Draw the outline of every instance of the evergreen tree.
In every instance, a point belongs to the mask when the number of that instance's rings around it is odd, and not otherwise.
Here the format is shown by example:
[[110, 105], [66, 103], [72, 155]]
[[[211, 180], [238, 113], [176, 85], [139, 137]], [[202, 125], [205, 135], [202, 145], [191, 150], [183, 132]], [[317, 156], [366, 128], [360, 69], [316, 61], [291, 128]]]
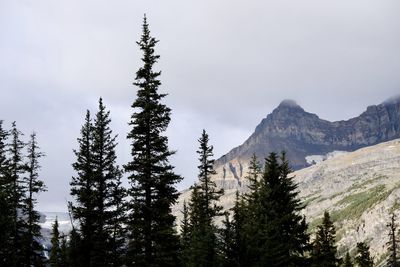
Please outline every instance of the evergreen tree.
[[[94, 252], [93, 250], [94, 246], [96, 213], [95, 206], [96, 199], [94, 193], [95, 186], [93, 168], [93, 154], [92, 150], [93, 138], [93, 126], [89, 111], [87, 111], [84, 124], [81, 129], [81, 137], [77, 138], [79, 146], [78, 150], [74, 150], [76, 161], [73, 165], [73, 167], [76, 172], [76, 176], [73, 177], [71, 183], [71, 194], [75, 199], [75, 205], [72, 206], [73, 217], [79, 221], [80, 231], [80, 235], [78, 238], [78, 232], [74, 230], [71, 234], [72, 250], [73, 254], [78, 251], [85, 257], [77, 257], [74, 254], [72, 258], [76, 262], [77, 266], [91, 266], [90, 262]], [[78, 262], [78, 260], [82, 260], [82, 262]]]
[[72, 229], [69, 235], [69, 240], [67, 248], [67, 263], [70, 264], [66, 266], [75, 267], [79, 267], [84, 266], [86, 265], [82, 265], [82, 262], [85, 262], [84, 257], [88, 256], [84, 254], [83, 253], [81, 249], [82, 245], [81, 246], [82, 241], [81, 237], [75, 228], [72, 228]]
[[361, 243], [357, 243], [357, 253], [355, 258], [355, 262], [357, 263], [359, 267], [372, 267], [373, 265], [373, 260], [371, 256], [370, 257], [369, 246], [363, 242], [359, 242]]
[[348, 251], [345, 256], [344, 261], [342, 266], [345, 267], [353, 267], [354, 265], [353, 266], [352, 260]]
[[339, 262], [339, 258], [336, 258], [337, 250], [335, 242], [336, 231], [332, 221], [331, 221], [329, 213], [325, 210], [323, 220], [321, 224], [317, 226], [317, 230], [315, 239], [313, 243], [313, 247], [311, 255], [312, 266], [319, 267], [332, 267], [337, 266]]
[[26, 189], [23, 185], [23, 176], [26, 170], [26, 166], [23, 161], [23, 156], [22, 151], [26, 144], [19, 138], [23, 135], [17, 128], [15, 122], [13, 122], [11, 132], [11, 142], [9, 151], [10, 157], [8, 174], [6, 183], [9, 185], [10, 199], [9, 199], [12, 210], [12, 218], [11, 223], [12, 231], [9, 239], [10, 243], [10, 257], [9, 266], [24, 266], [27, 252], [27, 248], [24, 243], [27, 231], [27, 224], [21, 214], [25, 207], [23, 201]]
[[216, 188], [216, 184], [211, 180], [211, 176], [215, 174], [213, 167], [214, 162], [213, 158], [213, 147], [208, 144], [209, 140], [208, 134], [203, 130], [201, 138], [199, 140], [200, 146], [198, 151], [200, 164], [198, 167], [199, 171], [199, 182], [191, 188], [193, 189], [189, 206], [190, 230], [191, 235], [190, 250], [190, 259], [186, 264], [189, 266], [218, 266], [218, 262], [219, 258], [217, 246], [217, 228], [213, 221], [214, 218], [222, 215], [221, 213], [222, 207], [216, 204], [223, 193], [223, 190]]
[[260, 198], [261, 175], [262, 173], [260, 163], [254, 153], [249, 164], [249, 169], [246, 178], [249, 182], [248, 188], [249, 190], [243, 197], [244, 201], [242, 209], [243, 216], [247, 219], [243, 223], [242, 238], [243, 248], [241, 264], [247, 263], [251, 266], [256, 265], [259, 260], [261, 253], [259, 245], [260, 243], [259, 227], [261, 226], [261, 218], [263, 211]]
[[386, 244], [389, 246], [390, 258], [389, 263], [391, 267], [394, 267], [399, 266], [397, 255], [397, 251], [398, 241], [396, 237], [398, 224], [397, 226], [396, 219], [394, 213], [393, 213], [391, 217], [391, 221], [387, 224], [387, 226], [389, 229], [389, 242]]
[[113, 136], [112, 131], [109, 126], [111, 122], [110, 115], [100, 97], [99, 102], [99, 109], [96, 115], [93, 124], [88, 110], [85, 123], [81, 131], [81, 138], [78, 139], [79, 145], [79, 150], [75, 152], [77, 159], [73, 166], [78, 175], [71, 181], [71, 193], [76, 199], [76, 206], [73, 207], [74, 217], [79, 220], [81, 236], [79, 248], [83, 251], [86, 256], [81, 258], [85, 261], [80, 264], [87, 266], [122, 266], [125, 229], [124, 222], [126, 209], [125, 200], [126, 193], [121, 181], [122, 173], [120, 169], [116, 164], [116, 136]]
[[259, 191], [260, 203], [254, 222], [248, 222], [257, 224], [253, 228], [258, 229], [258, 236], [249, 244], [249, 248], [254, 248], [255, 252], [253, 260], [257, 266], [280, 266], [284, 267], [291, 266], [308, 266], [305, 254], [309, 249], [309, 237], [307, 233], [307, 225], [304, 217], [299, 214], [303, 207], [298, 197], [297, 186], [289, 175], [291, 171], [287, 162], [284, 152], [280, 158], [272, 152], [266, 160], [264, 173], [260, 183]]
[[93, 141], [90, 147], [92, 158], [92, 166], [93, 182], [92, 194], [94, 198], [94, 208], [95, 210], [93, 251], [90, 264], [96, 266], [120, 265], [121, 261], [117, 259], [123, 245], [123, 240], [121, 236], [122, 224], [121, 218], [124, 218], [124, 214], [125, 210], [123, 209], [125, 193], [121, 185], [121, 172], [119, 168], [116, 164], [116, 136], [113, 136], [109, 125], [111, 121], [110, 114], [106, 109], [101, 98], [99, 100], [99, 109], [94, 120], [93, 129]]
[[190, 256], [190, 245], [191, 237], [189, 215], [189, 210], [185, 200], [183, 206], [182, 215], [183, 213], [183, 218], [181, 222], [180, 229], [180, 243], [181, 251], [180, 260], [182, 263], [189, 262]]
[[68, 255], [68, 250], [67, 239], [65, 235], [63, 235], [59, 238], [61, 238], [60, 253], [60, 262], [59, 266], [62, 267], [67, 267], [71, 266], [69, 262]]
[[39, 159], [45, 155], [39, 151], [39, 149], [36, 138], [36, 133], [31, 133], [30, 140], [27, 145], [28, 152], [26, 165], [27, 175], [23, 180], [25, 189], [25, 195], [23, 200], [24, 204], [22, 211], [23, 216], [26, 221], [26, 231], [24, 234], [25, 260], [25, 265], [30, 266], [34, 265], [37, 266], [42, 265], [44, 258], [43, 253], [43, 249], [39, 241], [41, 237], [39, 221], [40, 217], [39, 213], [34, 209], [37, 202], [35, 195], [46, 190], [44, 183], [39, 178], [39, 174], [38, 172], [40, 168]]
[[11, 182], [9, 178], [9, 159], [7, 158], [8, 148], [7, 140], [9, 135], [9, 132], [3, 129], [3, 122], [4, 121], [0, 120], [0, 211], [1, 209], [0, 216], [0, 266], [12, 266], [11, 261], [12, 252], [11, 249], [12, 245], [11, 240], [13, 228], [13, 211], [11, 203], [12, 195], [12, 191]]
[[115, 178], [110, 185], [111, 193], [109, 205], [111, 206], [109, 221], [106, 223], [110, 233], [109, 248], [110, 257], [109, 262], [111, 266], [122, 266], [124, 262], [126, 251], [126, 224], [127, 220], [126, 215], [127, 210], [126, 199], [127, 194], [126, 190], [122, 185], [121, 176], [116, 174]]
[[235, 231], [233, 223], [230, 219], [229, 217], [229, 213], [225, 213], [225, 218], [222, 223], [223, 223], [223, 227], [221, 230], [221, 234], [222, 260], [222, 266], [233, 266], [240, 266], [238, 265], [237, 256], [237, 250], [235, 236]]
[[227, 215], [224, 222], [224, 228], [222, 229], [223, 251], [224, 260], [223, 265], [226, 266], [245, 266], [246, 262], [245, 257], [246, 247], [244, 235], [244, 226], [246, 219], [245, 206], [243, 198], [239, 196], [239, 192], [237, 190], [236, 197], [234, 207], [231, 209], [232, 213], [232, 219], [231, 221]]
[[143, 53], [143, 66], [137, 71], [134, 85], [138, 86], [137, 98], [132, 105], [135, 111], [132, 115], [129, 124], [132, 128], [127, 138], [131, 140], [131, 151], [132, 159], [124, 168], [129, 174], [129, 179], [131, 183], [129, 194], [131, 198], [129, 222], [130, 237], [127, 261], [127, 266], [176, 266], [178, 260], [179, 238], [174, 227], [175, 219], [171, 212], [171, 207], [177, 200], [179, 194], [174, 185], [183, 179], [174, 173], [173, 167], [169, 162], [169, 157], [175, 153], [168, 149], [168, 138], [163, 135], [169, 125], [171, 110], [160, 101], [167, 95], [157, 92], [161, 84], [159, 79], [160, 73], [152, 68], [159, 58], [154, 49], [158, 41], [150, 35], [149, 27], [145, 16], [143, 24], [143, 33], [138, 44]]
[[49, 262], [51, 267], [60, 267], [61, 265], [61, 256], [60, 239], [60, 235], [58, 227], [59, 227], [57, 216], [52, 227], [51, 238], [51, 248]]

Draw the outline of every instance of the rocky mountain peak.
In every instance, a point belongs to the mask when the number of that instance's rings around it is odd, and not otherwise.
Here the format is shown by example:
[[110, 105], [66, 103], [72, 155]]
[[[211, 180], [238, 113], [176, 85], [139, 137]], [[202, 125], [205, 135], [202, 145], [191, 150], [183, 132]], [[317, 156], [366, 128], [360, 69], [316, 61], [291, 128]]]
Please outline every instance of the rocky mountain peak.
[[275, 112], [291, 110], [303, 111], [304, 113], [304, 109], [296, 103], [296, 101], [290, 99], [286, 99], [285, 101], [284, 99], [274, 111]]
[[368, 107], [366, 111], [357, 117], [347, 120], [332, 122], [320, 119], [317, 115], [307, 112], [293, 100], [285, 100], [266, 117], [261, 122], [256, 128], [255, 132], [240, 146], [233, 149], [228, 153], [216, 161], [216, 168], [221, 169], [224, 177], [228, 177], [229, 171], [239, 181], [245, 171], [237, 171], [245, 168], [244, 167], [254, 152], [260, 160], [271, 152], [286, 151], [293, 168], [298, 169], [309, 166], [306, 157], [318, 155], [322, 156], [334, 151], [353, 151], [362, 147], [368, 146], [395, 139], [400, 137], [400, 97], [394, 97], [381, 104]]

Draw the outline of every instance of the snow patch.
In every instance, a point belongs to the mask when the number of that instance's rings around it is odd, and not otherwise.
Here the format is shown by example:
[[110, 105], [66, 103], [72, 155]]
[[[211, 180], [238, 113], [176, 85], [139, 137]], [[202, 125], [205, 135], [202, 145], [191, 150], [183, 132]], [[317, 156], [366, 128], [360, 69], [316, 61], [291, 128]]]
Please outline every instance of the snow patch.
[[314, 165], [319, 163], [328, 159], [331, 159], [341, 155], [349, 153], [350, 152], [344, 151], [333, 151], [331, 152], [330, 152], [325, 155], [310, 155], [305, 157], [307, 163], [311, 165]]

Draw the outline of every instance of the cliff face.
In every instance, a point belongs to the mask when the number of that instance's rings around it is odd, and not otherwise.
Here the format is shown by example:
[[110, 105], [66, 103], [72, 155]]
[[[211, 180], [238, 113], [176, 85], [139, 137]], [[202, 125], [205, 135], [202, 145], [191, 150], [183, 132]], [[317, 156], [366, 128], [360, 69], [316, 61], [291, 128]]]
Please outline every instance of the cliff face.
[[259, 159], [263, 159], [271, 152], [286, 151], [288, 158], [294, 169], [300, 169], [311, 165], [305, 160], [308, 155], [324, 155], [333, 151], [353, 151], [360, 148], [373, 145], [400, 137], [400, 97], [399, 97], [378, 105], [368, 107], [366, 111], [359, 116], [346, 121], [331, 122], [320, 119], [317, 115], [307, 112], [293, 101], [289, 100], [284, 101], [256, 127], [255, 132], [240, 146], [233, 149], [215, 162], [215, 168], [218, 173], [216, 180], [227, 180], [226, 183], [233, 182], [228, 180], [233, 179], [240, 183], [246, 172], [248, 161], [254, 152]]

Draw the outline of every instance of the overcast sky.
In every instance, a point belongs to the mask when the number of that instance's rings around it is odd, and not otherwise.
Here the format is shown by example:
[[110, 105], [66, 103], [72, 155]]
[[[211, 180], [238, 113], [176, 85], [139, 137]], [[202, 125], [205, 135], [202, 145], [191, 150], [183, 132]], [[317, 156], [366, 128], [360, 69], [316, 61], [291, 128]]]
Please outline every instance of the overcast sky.
[[181, 190], [195, 182], [197, 171], [197, 140], [203, 127], [209, 132], [216, 158], [243, 142], [251, 134], [258, 123], [284, 99], [294, 99], [305, 109], [329, 120], [343, 120], [359, 115], [368, 105], [377, 104], [392, 96], [400, 93], [400, 1], [338, 0], [333, 1], [315, 0], [252, 0], [248, 1], [222, 0], [181, 1], [173, 0], [148, 1], [54, 0], [0, 0], [0, 117], [8, 128], [15, 119], [19, 128], [28, 136], [34, 129], [37, 133], [41, 148], [48, 155], [42, 162], [41, 178], [45, 181], [49, 191], [39, 196], [39, 211], [64, 211], [69, 192], [69, 182], [73, 173], [71, 165], [75, 159], [72, 150], [78, 146], [76, 142], [86, 109], [97, 110], [97, 100], [101, 95], [111, 112], [113, 131], [119, 135], [118, 161], [121, 165], [129, 160], [129, 143], [125, 138], [129, 129], [127, 125], [131, 112], [130, 106], [136, 96], [136, 89], [132, 84], [135, 72], [141, 64], [139, 50], [135, 42], [140, 38], [143, 13], [147, 14], [152, 35], [160, 40], [156, 52], [162, 56], [156, 69], [162, 70], [162, 92], [170, 93], [164, 102], [172, 108], [172, 121], [168, 131], [170, 147], [178, 152], [172, 159], [177, 172], [186, 178], [179, 186]]

